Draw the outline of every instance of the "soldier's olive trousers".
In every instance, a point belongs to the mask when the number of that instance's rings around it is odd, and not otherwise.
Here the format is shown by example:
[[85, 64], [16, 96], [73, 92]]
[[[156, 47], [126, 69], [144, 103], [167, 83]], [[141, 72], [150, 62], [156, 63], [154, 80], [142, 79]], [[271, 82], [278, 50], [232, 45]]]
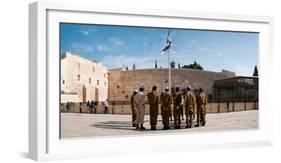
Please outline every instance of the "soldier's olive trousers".
[[149, 109], [150, 119], [150, 123], [151, 127], [156, 127], [157, 123], [158, 113], [158, 105], [150, 105], [150, 111]]
[[136, 112], [137, 111], [135, 124], [138, 125], [143, 125], [144, 121], [145, 109], [144, 107], [139, 107], [141, 108], [136, 108]]
[[192, 125], [194, 110], [194, 109], [192, 105], [191, 106], [187, 106], [185, 109], [186, 117], [186, 124], [191, 127]]
[[170, 127], [169, 126], [169, 121], [170, 113], [170, 109], [166, 108], [167, 109], [161, 108], [162, 122], [164, 126], [164, 128]]
[[180, 108], [180, 114], [182, 117], [183, 120], [184, 118], [184, 109], [183, 111], [184, 107], [182, 105]]
[[132, 123], [135, 123], [136, 119], [136, 114], [137, 116], [136, 109], [135, 107], [131, 107], [132, 115]]
[[205, 121], [206, 115], [206, 109], [204, 105], [201, 105], [197, 107], [197, 124], [201, 123], [203, 123], [201, 124], [206, 123], [206, 119]]
[[174, 125], [175, 127], [179, 127], [181, 123], [181, 118], [180, 117], [181, 113], [180, 106], [176, 106], [178, 107], [174, 107], [173, 111], [174, 119]]

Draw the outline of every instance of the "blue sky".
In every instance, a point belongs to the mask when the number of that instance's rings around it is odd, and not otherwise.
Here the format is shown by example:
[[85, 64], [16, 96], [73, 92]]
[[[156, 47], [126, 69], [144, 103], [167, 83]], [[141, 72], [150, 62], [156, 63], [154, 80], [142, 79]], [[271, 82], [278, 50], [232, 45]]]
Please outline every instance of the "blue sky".
[[[160, 28], [149, 28], [135, 27], [113, 26], [93, 25], [77, 24], [61, 24], [60, 32], [61, 36], [61, 55], [66, 51], [73, 51], [79, 54], [83, 57], [91, 60], [96, 59], [101, 62], [109, 68], [115, 68], [127, 66], [131, 69], [133, 64], [138, 68], [154, 68], [155, 59], [160, 67], [167, 68], [167, 55], [161, 55], [161, 51], [164, 47], [168, 29]], [[171, 59], [182, 66], [197, 61], [205, 70], [214, 71], [220, 71], [224, 69], [236, 72], [237, 75], [252, 75], [254, 70], [254, 66], [258, 65], [258, 33], [232, 32], [198, 30], [182, 29], [172, 29], [170, 39], [172, 40]]]

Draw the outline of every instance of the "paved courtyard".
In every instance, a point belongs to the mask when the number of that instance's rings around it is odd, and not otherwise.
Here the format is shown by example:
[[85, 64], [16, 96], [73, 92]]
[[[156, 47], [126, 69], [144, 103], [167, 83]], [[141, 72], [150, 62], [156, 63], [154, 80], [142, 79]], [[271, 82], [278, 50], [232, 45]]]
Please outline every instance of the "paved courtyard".
[[[146, 131], [141, 131], [135, 130], [131, 123], [131, 115], [92, 114], [66, 113], [61, 113], [61, 134], [62, 138], [70, 138], [93, 137], [99, 137], [125, 135], [156, 134], [164, 133], [193, 132], [220, 131], [229, 130], [258, 129], [258, 110], [252, 110], [250, 111], [246, 111], [225, 113], [211, 114], [207, 114], [207, 122], [206, 126], [197, 128], [185, 129], [185, 119], [181, 125], [181, 129], [173, 129], [173, 122], [174, 121], [170, 121], [170, 125], [172, 126], [172, 129], [168, 130], [162, 130], [163, 126], [161, 116], [158, 117], [157, 130], [153, 131], [150, 130], [149, 115], [145, 115], [145, 123]], [[193, 125], [196, 124], [194, 120]]]

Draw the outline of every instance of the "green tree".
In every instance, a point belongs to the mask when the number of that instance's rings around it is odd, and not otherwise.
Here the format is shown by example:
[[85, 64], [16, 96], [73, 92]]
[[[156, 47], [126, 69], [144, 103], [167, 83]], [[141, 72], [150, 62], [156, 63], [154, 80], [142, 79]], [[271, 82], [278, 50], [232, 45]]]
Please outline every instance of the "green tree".
[[257, 65], [255, 65], [253, 76], [258, 76], [258, 72]]
[[157, 60], [155, 60], [155, 68], [158, 68]]
[[175, 63], [176, 65], [175, 61], [172, 61], [170, 64], [171, 68], [175, 68]]
[[181, 68], [185, 68], [194, 69], [203, 70], [203, 67], [195, 61], [194, 62], [193, 64], [185, 65]]

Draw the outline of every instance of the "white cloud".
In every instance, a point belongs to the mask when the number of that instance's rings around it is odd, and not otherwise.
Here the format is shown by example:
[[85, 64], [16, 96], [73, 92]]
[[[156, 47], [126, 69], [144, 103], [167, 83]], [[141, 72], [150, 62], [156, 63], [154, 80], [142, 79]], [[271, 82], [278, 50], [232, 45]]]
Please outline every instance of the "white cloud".
[[113, 37], [109, 39], [110, 43], [117, 46], [123, 46], [124, 44], [124, 43], [121, 39]]
[[78, 32], [83, 35], [86, 36], [87, 36], [95, 32], [96, 32], [96, 28], [94, 27], [90, 27], [88, 28], [82, 29], [75, 31]]
[[75, 42], [74, 41], [71, 45], [71, 47], [72, 47], [74, 51], [79, 51], [88, 52], [92, 52], [94, 49], [91, 45], [83, 43]]
[[210, 55], [216, 57], [222, 57], [223, 55], [223, 54], [213, 49], [205, 47], [202, 47], [198, 49], [204, 52], [208, 55]]
[[[142, 68], [153, 68], [155, 63], [155, 56], [147, 55], [137, 55], [139, 56], [133, 55], [131, 56], [127, 55], [107, 55], [103, 58], [102, 63], [105, 64], [107, 67], [112, 68], [116, 68], [121, 67], [124, 65], [129, 67], [129, 69], [131, 69], [133, 64], [135, 64], [137, 69]], [[157, 59], [158, 63], [158, 66], [161, 65], [162, 61], [163, 61], [163, 57], [159, 54], [159, 58]]]
[[96, 45], [96, 50], [100, 52], [111, 52], [112, 50], [113, 49], [109, 47], [109, 46], [101, 44], [97, 44], [99, 45]]

